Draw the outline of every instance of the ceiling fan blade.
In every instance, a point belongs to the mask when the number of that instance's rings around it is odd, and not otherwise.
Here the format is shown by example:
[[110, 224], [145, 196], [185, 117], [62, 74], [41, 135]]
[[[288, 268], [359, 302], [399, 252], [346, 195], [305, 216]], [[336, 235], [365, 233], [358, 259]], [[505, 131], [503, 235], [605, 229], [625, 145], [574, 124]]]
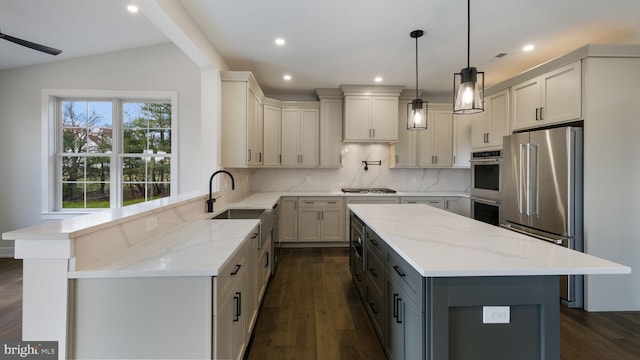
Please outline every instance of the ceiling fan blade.
[[39, 44], [21, 39], [5, 34], [0, 32], [0, 38], [4, 39], [23, 46], [39, 51], [50, 54], [54, 56], [60, 54], [62, 50], [57, 49]]

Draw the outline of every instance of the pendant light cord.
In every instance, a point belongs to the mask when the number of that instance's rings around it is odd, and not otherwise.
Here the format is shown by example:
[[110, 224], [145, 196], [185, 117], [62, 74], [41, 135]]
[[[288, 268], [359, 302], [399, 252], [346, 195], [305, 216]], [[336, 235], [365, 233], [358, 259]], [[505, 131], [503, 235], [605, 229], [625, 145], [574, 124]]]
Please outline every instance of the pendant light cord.
[[468, 40], [467, 53], [467, 68], [471, 67], [470, 66], [470, 0], [468, 0], [467, 22], [467, 35]]
[[416, 37], [416, 99], [418, 99], [418, 37]]

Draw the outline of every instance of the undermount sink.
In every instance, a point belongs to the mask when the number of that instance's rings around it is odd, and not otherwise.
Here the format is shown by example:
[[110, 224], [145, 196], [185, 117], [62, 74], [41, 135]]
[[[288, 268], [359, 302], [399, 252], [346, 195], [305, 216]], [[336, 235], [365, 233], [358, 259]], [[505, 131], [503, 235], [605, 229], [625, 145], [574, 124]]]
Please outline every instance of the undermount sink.
[[211, 218], [212, 219], [260, 219], [264, 213], [266, 209], [245, 209], [231, 208]]

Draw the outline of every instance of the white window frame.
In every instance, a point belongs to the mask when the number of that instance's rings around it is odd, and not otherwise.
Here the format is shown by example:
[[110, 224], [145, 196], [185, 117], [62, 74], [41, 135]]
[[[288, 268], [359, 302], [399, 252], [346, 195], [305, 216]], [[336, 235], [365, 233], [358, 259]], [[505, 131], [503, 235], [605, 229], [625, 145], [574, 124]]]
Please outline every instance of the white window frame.
[[[78, 215], [105, 210], [106, 209], [62, 209], [58, 203], [59, 193], [58, 179], [59, 175], [57, 156], [58, 145], [60, 140], [60, 130], [58, 125], [60, 109], [57, 107], [61, 99], [75, 99], [103, 101], [116, 101], [113, 111], [114, 118], [120, 118], [121, 102], [138, 101], [171, 101], [171, 154], [163, 155], [171, 158], [170, 198], [175, 197], [178, 191], [178, 103], [177, 92], [165, 91], [139, 91], [52, 89], [43, 89], [41, 93], [41, 136], [42, 140], [41, 159], [43, 173], [41, 187], [41, 212], [43, 220], [56, 220]], [[122, 207], [122, 180], [121, 175], [116, 182], [110, 184], [110, 208]], [[119, 169], [123, 156], [119, 149], [114, 149], [116, 163], [111, 163], [111, 172], [117, 171], [120, 175]], [[114, 134], [120, 137], [122, 133], [120, 121], [113, 121]]]

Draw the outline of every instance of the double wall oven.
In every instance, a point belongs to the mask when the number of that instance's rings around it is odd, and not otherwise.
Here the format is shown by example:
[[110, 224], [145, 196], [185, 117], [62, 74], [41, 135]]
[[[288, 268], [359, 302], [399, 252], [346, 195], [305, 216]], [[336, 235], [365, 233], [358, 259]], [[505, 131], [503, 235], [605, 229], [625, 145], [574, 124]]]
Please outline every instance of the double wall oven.
[[473, 152], [470, 162], [471, 164], [471, 214], [474, 219], [497, 226], [500, 224], [501, 208], [502, 201], [501, 197], [502, 177], [502, 150]]

